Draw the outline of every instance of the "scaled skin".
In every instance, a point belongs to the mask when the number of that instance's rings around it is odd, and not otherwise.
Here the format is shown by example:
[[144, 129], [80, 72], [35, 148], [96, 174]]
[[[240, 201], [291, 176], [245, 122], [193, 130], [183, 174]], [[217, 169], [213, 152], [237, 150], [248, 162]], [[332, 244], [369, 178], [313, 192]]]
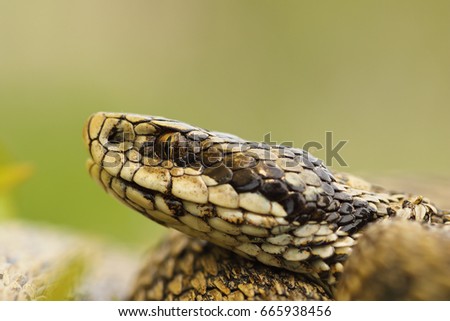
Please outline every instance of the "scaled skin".
[[375, 192], [354, 182], [350, 176], [331, 173], [320, 160], [300, 149], [249, 142], [232, 135], [207, 131], [184, 123], [159, 117], [116, 113], [98, 113], [91, 116], [86, 125], [83, 135], [91, 156], [88, 165], [91, 175], [111, 194], [127, 205], [160, 224], [174, 228], [193, 237], [209, 241], [247, 258], [256, 260], [266, 265], [277, 267], [304, 274], [327, 287], [333, 287], [343, 270], [343, 264], [351, 252], [360, 232], [368, 223], [393, 217], [425, 223], [441, 224], [449, 221], [449, 213], [436, 209], [427, 199], [411, 195]]

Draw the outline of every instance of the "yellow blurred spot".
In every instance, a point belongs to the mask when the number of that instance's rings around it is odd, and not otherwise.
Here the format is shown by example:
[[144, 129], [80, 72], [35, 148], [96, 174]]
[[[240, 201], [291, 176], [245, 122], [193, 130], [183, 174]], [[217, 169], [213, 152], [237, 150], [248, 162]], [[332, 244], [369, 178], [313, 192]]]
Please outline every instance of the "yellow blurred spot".
[[0, 194], [7, 192], [11, 190], [15, 187], [28, 179], [32, 174], [34, 170], [33, 166], [29, 164], [20, 164], [16, 165], [6, 165], [0, 166]]
[[56, 272], [53, 276], [53, 280], [49, 280], [50, 282], [48, 289], [46, 289], [40, 299], [40, 300], [51, 301], [55, 301], [68, 300], [73, 299], [74, 291], [80, 283], [80, 280], [86, 268], [87, 263], [86, 258], [81, 256], [78, 256], [73, 258], [63, 265], [60, 270]]

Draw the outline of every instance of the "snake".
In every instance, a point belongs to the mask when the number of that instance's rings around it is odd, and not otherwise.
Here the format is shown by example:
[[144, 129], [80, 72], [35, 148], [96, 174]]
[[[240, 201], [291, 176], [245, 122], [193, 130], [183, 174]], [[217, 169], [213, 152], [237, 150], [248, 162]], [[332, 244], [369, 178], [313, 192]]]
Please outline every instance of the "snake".
[[303, 149], [287, 146], [248, 141], [231, 134], [211, 131], [179, 121], [157, 116], [112, 112], [99, 112], [90, 116], [83, 129], [83, 139], [90, 155], [87, 164], [88, 172], [107, 192], [129, 207], [155, 222], [234, 253], [240, 258], [250, 260], [271, 268], [284, 270], [304, 276], [323, 287], [327, 293], [335, 293], [337, 285], [346, 273], [344, 266], [365, 229], [371, 224], [388, 220], [413, 221], [422, 226], [450, 227], [450, 212], [436, 207], [428, 198], [418, 195], [391, 192], [374, 186], [351, 175], [331, 171], [322, 161]]

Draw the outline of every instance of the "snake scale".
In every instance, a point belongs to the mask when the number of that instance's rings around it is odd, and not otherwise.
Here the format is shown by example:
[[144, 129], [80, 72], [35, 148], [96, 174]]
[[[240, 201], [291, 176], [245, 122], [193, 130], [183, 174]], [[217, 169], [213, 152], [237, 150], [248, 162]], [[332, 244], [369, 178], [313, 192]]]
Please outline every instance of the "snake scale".
[[[158, 223], [175, 229], [197, 239], [205, 240], [265, 266], [280, 268], [298, 274], [323, 288], [328, 295], [334, 292], [339, 280], [346, 275], [344, 265], [366, 226], [375, 221], [416, 221], [424, 224], [448, 228], [450, 221], [450, 212], [436, 208], [429, 200], [420, 196], [390, 193], [347, 175], [331, 172], [321, 161], [304, 150], [280, 145], [249, 142], [233, 135], [209, 131], [181, 122], [160, 117], [123, 113], [98, 112], [90, 117], [84, 128], [83, 137], [91, 157], [87, 163], [90, 174], [108, 192], [125, 204]], [[213, 255], [220, 260], [220, 254]]]

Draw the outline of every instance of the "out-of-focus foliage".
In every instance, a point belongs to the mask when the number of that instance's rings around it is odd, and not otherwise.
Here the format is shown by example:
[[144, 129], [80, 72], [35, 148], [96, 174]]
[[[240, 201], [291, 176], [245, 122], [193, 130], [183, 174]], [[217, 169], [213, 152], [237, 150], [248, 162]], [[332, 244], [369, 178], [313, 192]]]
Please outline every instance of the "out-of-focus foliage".
[[86, 265], [86, 258], [81, 257], [77, 257], [73, 259], [68, 261], [67, 261], [59, 271], [54, 273], [50, 281], [50, 285], [42, 295], [42, 299], [48, 301], [58, 301], [67, 300], [71, 298], [74, 294], [75, 289], [79, 284]]
[[[391, 173], [396, 171], [438, 175], [449, 174], [450, 98], [450, 2], [445, 0], [358, 1], [306, 0], [267, 1], [153, 0], [121, 1], [117, 0], [41, 1], [0, 1], [0, 103], [1, 113], [0, 140], [13, 155], [15, 161], [33, 163], [36, 171], [29, 181], [18, 189], [17, 206], [22, 217], [62, 224], [132, 242], [153, 242], [162, 230], [105, 194], [87, 175], [84, 165], [87, 154], [81, 139], [81, 130], [88, 115], [99, 110], [123, 111], [161, 115], [219, 131], [230, 132], [251, 140], [261, 140], [269, 131], [274, 142], [291, 142], [300, 148], [309, 140], [325, 144], [325, 131], [333, 131], [333, 146], [340, 140], [350, 140], [340, 152], [349, 166], [342, 169], [351, 172]], [[311, 152], [324, 159], [326, 149]]]
[[4, 165], [0, 166], [0, 194], [6, 193], [24, 181], [29, 178], [32, 172], [32, 166], [27, 164], [21, 164], [17, 165]]
[[0, 146], [0, 220], [7, 218], [10, 218], [16, 215], [16, 206], [13, 205], [12, 193], [16, 186], [19, 185], [28, 179], [31, 175], [33, 171], [33, 167], [29, 164], [16, 164], [8, 163], [9, 159], [5, 150]]

